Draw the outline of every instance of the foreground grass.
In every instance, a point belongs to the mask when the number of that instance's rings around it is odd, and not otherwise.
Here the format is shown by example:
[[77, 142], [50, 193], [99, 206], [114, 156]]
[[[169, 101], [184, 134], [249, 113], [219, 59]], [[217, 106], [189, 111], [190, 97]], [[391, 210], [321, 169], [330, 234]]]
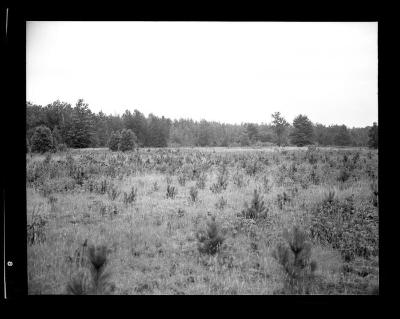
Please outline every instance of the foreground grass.
[[[275, 150], [267, 152], [246, 150], [226, 151], [219, 149], [218, 152], [195, 150], [140, 150], [141, 162], [135, 161], [132, 154], [115, 154], [105, 150], [73, 151], [71, 157], [85, 169], [86, 178], [82, 184], [75, 184], [63, 191], [64, 183], [68, 184], [68, 176], [63, 176], [60, 169], [51, 176], [45, 176], [27, 185], [28, 224], [32, 222], [31, 214], [34, 210], [47, 222], [42, 230], [46, 239], [28, 245], [28, 277], [30, 294], [65, 294], [66, 285], [77, 270], [73, 256], [85, 241], [98, 245], [105, 244], [109, 250], [108, 267], [111, 271], [111, 280], [115, 285], [114, 294], [272, 294], [281, 292], [285, 282], [285, 272], [271, 255], [275, 245], [282, 240], [282, 231], [295, 225], [309, 227], [309, 211], [333, 188], [339, 200], [353, 194], [357, 203], [364, 204], [370, 201], [370, 179], [364, 171], [367, 166], [377, 173], [377, 154], [364, 150], [319, 150], [320, 154], [333, 162], [345, 152], [349, 154], [360, 153], [360, 161], [365, 160], [350, 179], [344, 182], [337, 181], [338, 167], [329, 168], [327, 162], [318, 162], [315, 170], [319, 180], [306, 183], [298, 178], [310, 175], [312, 167], [303, 157], [306, 150]], [[312, 255], [318, 264], [315, 283], [310, 293], [319, 294], [356, 294], [371, 293], [378, 285], [379, 266], [377, 257], [367, 258], [357, 257], [350, 262], [345, 262], [338, 251], [314, 241]], [[210, 216], [214, 215], [226, 239], [217, 255], [200, 254], [197, 248], [196, 231], [204, 228]], [[268, 210], [268, 217], [258, 221], [242, 223], [238, 216], [245, 202], [250, 202], [255, 189], [260, 189]], [[198, 198], [193, 202], [190, 198], [190, 187], [196, 187], [197, 180], [188, 178], [183, 184], [179, 182], [182, 166], [203, 163], [210, 164], [202, 169], [206, 177], [204, 189], [198, 188]], [[270, 160], [254, 174], [248, 174], [240, 166], [240, 161], [254, 161], [254, 154], [260, 152]], [[120, 194], [113, 200], [107, 193], [101, 194], [87, 187], [89, 181], [99, 183], [106, 178]], [[219, 169], [225, 162], [228, 167], [228, 187], [219, 193], [212, 192], [210, 186], [217, 181]], [[282, 176], [282, 165], [289, 167], [292, 162], [298, 163], [297, 176]], [[129, 193], [132, 186], [137, 188], [137, 200], [127, 204], [123, 202], [123, 192]], [[166, 164], [165, 157], [182, 159], [184, 163], [173, 170], [167, 171], [173, 164]], [[276, 198], [284, 192], [290, 194], [290, 201], [280, 206]], [[173, 198], [166, 197], [168, 183], [177, 188], [177, 195]], [[243, 176], [243, 186], [235, 185], [233, 176], [239, 171]], [[34, 156], [27, 159], [28, 165], [34, 161], [43, 162], [46, 156]], [[67, 154], [55, 154], [50, 162], [64, 161]], [[118, 171], [109, 173], [100, 169], [102, 163]], [[226, 205], [216, 207], [222, 198], [226, 201]], [[269, 181], [265, 187], [265, 178]]]

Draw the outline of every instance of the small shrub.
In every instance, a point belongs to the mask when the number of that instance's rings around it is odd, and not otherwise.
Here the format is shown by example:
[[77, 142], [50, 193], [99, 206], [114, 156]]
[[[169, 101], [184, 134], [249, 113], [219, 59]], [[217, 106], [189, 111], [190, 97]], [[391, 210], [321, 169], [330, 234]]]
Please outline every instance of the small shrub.
[[189, 195], [190, 195], [189, 197], [190, 199], [193, 203], [197, 201], [198, 197], [198, 190], [197, 188], [192, 186], [190, 189]]
[[180, 208], [179, 208], [177, 212], [178, 217], [180, 218], [184, 216], [185, 214], [185, 210], [184, 210]]
[[154, 192], [155, 192], [159, 190], [159, 186], [157, 182], [154, 182], [152, 188]]
[[282, 210], [285, 204], [290, 202], [290, 198], [286, 192], [281, 193], [283, 194], [278, 194], [277, 197], [277, 203], [280, 210]]
[[124, 196], [123, 201], [125, 205], [131, 204], [131, 203], [135, 202], [137, 198], [137, 194], [138, 190], [133, 186], [130, 191], [129, 193], [124, 192]]
[[202, 173], [202, 175], [201, 173], [197, 179], [196, 183], [196, 187], [200, 189], [204, 189], [206, 184], [206, 174]]
[[41, 216], [37, 214], [39, 210], [33, 209], [32, 214], [31, 221], [27, 226], [27, 235], [28, 245], [32, 245], [36, 243], [42, 243], [46, 240], [45, 229], [45, 225], [47, 224], [47, 220], [45, 219]]
[[378, 201], [378, 184], [377, 180], [374, 179], [372, 183], [370, 185], [371, 193], [372, 203], [374, 207], [378, 207], [379, 202]]
[[107, 193], [110, 200], [113, 201], [118, 197], [120, 193], [117, 188], [113, 185], [112, 184], [109, 188]]
[[66, 152], [68, 149], [67, 145], [65, 143], [61, 143], [59, 144], [58, 144], [56, 149], [57, 149], [58, 152]]
[[244, 208], [241, 213], [241, 216], [245, 218], [253, 219], [264, 218], [266, 217], [268, 212], [268, 208], [266, 207], [263, 199], [259, 194], [256, 188], [254, 191], [252, 200], [250, 205], [250, 207], [246, 201], [244, 204]]
[[267, 176], [264, 175], [262, 179], [262, 181], [263, 187], [265, 192], [268, 193], [271, 189], [272, 187], [269, 180]]
[[212, 216], [211, 221], [207, 222], [207, 230], [201, 230], [196, 233], [196, 237], [198, 241], [197, 246], [198, 246], [198, 250], [201, 254], [205, 254], [214, 255], [218, 252], [225, 239], [220, 230], [215, 220], [215, 216]]
[[228, 185], [228, 172], [226, 166], [227, 165], [223, 165], [217, 177], [217, 181], [210, 187], [210, 190], [214, 193], [219, 193], [223, 190], [227, 190], [226, 189]]
[[216, 208], [220, 210], [223, 210], [227, 204], [227, 201], [223, 196], [219, 198], [215, 205]]
[[178, 182], [181, 186], [185, 186], [186, 182], [186, 176], [184, 174], [180, 174], [178, 177]]
[[166, 197], [169, 198], [173, 199], [177, 195], [177, 191], [176, 187], [172, 186], [169, 183], [167, 186]]
[[100, 194], [103, 194], [107, 193], [107, 189], [108, 191], [109, 184], [106, 179], [103, 179], [100, 183], [96, 188], [97, 188], [97, 192]]
[[245, 184], [244, 179], [244, 175], [240, 173], [239, 174], [238, 172], [233, 175], [233, 182], [236, 187], [240, 188], [244, 186]]

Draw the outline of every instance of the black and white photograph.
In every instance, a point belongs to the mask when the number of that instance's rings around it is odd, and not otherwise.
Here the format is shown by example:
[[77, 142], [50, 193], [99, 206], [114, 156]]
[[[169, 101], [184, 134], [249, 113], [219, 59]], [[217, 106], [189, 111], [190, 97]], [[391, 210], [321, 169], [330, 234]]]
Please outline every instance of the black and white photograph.
[[26, 21], [26, 234], [28, 295], [379, 295], [378, 96], [378, 21]]

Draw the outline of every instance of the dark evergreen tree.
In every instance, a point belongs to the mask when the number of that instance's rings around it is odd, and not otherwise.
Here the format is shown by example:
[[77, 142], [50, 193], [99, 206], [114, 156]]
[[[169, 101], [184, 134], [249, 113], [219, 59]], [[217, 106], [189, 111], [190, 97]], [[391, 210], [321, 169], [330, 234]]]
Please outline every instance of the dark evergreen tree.
[[51, 131], [47, 126], [42, 125], [37, 127], [36, 127], [31, 140], [31, 151], [33, 152], [43, 153], [54, 150], [53, 149], [53, 140], [52, 136]]
[[272, 123], [274, 131], [276, 135], [276, 143], [280, 146], [285, 143], [285, 135], [286, 131], [289, 126], [289, 124], [280, 114], [280, 112], [275, 112], [273, 115], [272, 113], [273, 121]]
[[136, 136], [132, 130], [130, 129], [123, 129], [120, 133], [119, 150], [124, 151], [129, 151], [133, 150], [136, 146], [137, 144], [137, 140]]
[[94, 129], [93, 125], [94, 123], [94, 119], [92, 114], [88, 107], [88, 104], [84, 103], [83, 99], [79, 99], [76, 106], [73, 110], [72, 115], [71, 122], [66, 132], [66, 142], [68, 146], [76, 148], [85, 148], [90, 147], [93, 143], [93, 139]]
[[312, 122], [309, 120], [307, 116], [299, 115], [294, 119], [293, 124], [293, 130], [290, 135], [291, 141], [294, 145], [298, 146], [302, 146], [311, 144], [313, 143], [314, 135], [314, 130]]
[[246, 124], [246, 134], [247, 134], [250, 141], [253, 142], [257, 139], [258, 132], [258, 128], [256, 124], [255, 124], [250, 123]]
[[334, 138], [334, 144], [338, 146], [349, 146], [351, 142], [351, 138], [348, 130], [346, 126], [344, 125], [340, 125], [338, 131], [335, 135]]
[[57, 126], [55, 126], [52, 132], [53, 142], [53, 147], [56, 148], [59, 144], [63, 143], [63, 142], [60, 131]]
[[372, 127], [370, 129], [368, 133], [369, 140], [368, 141], [368, 145], [370, 148], [374, 148], [377, 149], [378, 147], [378, 126], [376, 122], [374, 122]]
[[120, 131], [115, 131], [113, 132], [112, 132], [108, 143], [109, 149], [112, 151], [117, 151], [120, 149], [121, 133]]

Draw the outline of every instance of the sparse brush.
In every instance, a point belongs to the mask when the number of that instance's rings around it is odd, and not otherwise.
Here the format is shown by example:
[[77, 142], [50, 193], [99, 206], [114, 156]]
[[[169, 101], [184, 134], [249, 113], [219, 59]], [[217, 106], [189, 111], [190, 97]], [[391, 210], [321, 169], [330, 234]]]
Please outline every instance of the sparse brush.
[[265, 205], [263, 198], [260, 195], [257, 190], [258, 189], [254, 189], [253, 198], [252, 198], [250, 206], [249, 206], [247, 202], [244, 203], [244, 208], [241, 213], [241, 216], [245, 218], [255, 219], [267, 217], [268, 209]]
[[262, 181], [263, 187], [265, 192], [267, 193], [271, 190], [272, 186], [270, 183], [270, 182], [267, 176], [265, 174], [262, 179]]
[[198, 249], [201, 254], [205, 254], [214, 255], [218, 252], [225, 239], [220, 230], [215, 220], [215, 216], [212, 216], [211, 220], [207, 222], [207, 230], [201, 230], [196, 233], [196, 237], [198, 241]]
[[166, 197], [169, 198], [173, 199], [177, 195], [177, 191], [176, 187], [172, 186], [169, 183], [167, 186]]
[[372, 202], [375, 207], [378, 207], [379, 204], [378, 199], [378, 194], [379, 196], [378, 189], [378, 183], [376, 179], [375, 178], [371, 184], [370, 183], [371, 194]]
[[137, 195], [138, 189], [133, 186], [128, 195], [125, 191], [123, 201], [125, 205], [131, 204], [137, 200]]
[[210, 190], [214, 193], [219, 193], [223, 190], [227, 190], [226, 189], [228, 185], [228, 177], [229, 179], [228, 172], [226, 166], [227, 165], [223, 165], [217, 177], [217, 181], [210, 187]]
[[184, 216], [185, 214], [185, 210], [184, 210], [180, 208], [179, 208], [177, 212], [178, 217], [180, 218]]
[[244, 175], [238, 172], [233, 175], [233, 182], [235, 186], [236, 184], [236, 187], [240, 188], [244, 186], [245, 185], [244, 176]]
[[41, 216], [37, 214], [38, 212], [39, 211], [34, 208], [32, 212], [31, 222], [27, 225], [27, 238], [29, 245], [32, 245], [36, 243], [43, 243], [46, 239], [45, 231], [45, 227], [47, 223], [47, 220]]
[[111, 185], [107, 193], [110, 200], [113, 201], [118, 197], [120, 193], [117, 188], [113, 185]]
[[109, 185], [106, 179], [103, 179], [97, 187], [97, 191], [99, 194], [103, 194], [107, 193], [107, 190]]
[[310, 173], [310, 178], [311, 182], [315, 185], [318, 185], [320, 181], [319, 177], [317, 173], [316, 168], [313, 168]]
[[260, 169], [260, 167], [257, 161], [255, 160], [251, 162], [246, 166], [246, 173], [251, 176], [255, 176]]
[[189, 196], [190, 199], [193, 203], [197, 201], [198, 197], [198, 189], [196, 187], [192, 186], [190, 189]]
[[326, 198], [316, 205], [311, 211], [311, 235], [314, 240], [318, 240], [322, 245], [329, 245], [333, 248], [338, 250], [347, 262], [358, 256], [366, 258], [378, 254], [378, 242], [379, 238], [378, 233], [379, 218], [377, 210], [369, 205], [367, 206], [355, 206], [354, 200], [351, 195], [344, 200], [340, 200], [336, 198], [332, 194], [330, 198]]
[[349, 171], [347, 169], [343, 168], [342, 168], [339, 173], [338, 178], [337, 176], [337, 180], [343, 183], [347, 181], [349, 179], [350, 175]]
[[184, 174], [180, 174], [178, 177], [178, 182], [181, 186], [185, 186], [186, 182], [186, 176]]
[[220, 210], [223, 210], [227, 204], [227, 201], [222, 195], [218, 200], [215, 205], [216, 208]]
[[155, 192], [159, 190], [159, 186], [157, 182], [154, 182], [153, 185], [152, 189], [153, 187], [153, 191], [155, 191]]
[[336, 195], [334, 190], [329, 190], [329, 191], [326, 195], [325, 193], [324, 201], [328, 203], [332, 203], [335, 199], [335, 197]]
[[57, 202], [57, 198], [53, 196], [49, 196], [48, 198], [48, 202], [51, 207], [51, 210], [54, 211], [55, 207], [55, 203]]
[[290, 198], [286, 192], [281, 193], [283, 194], [278, 194], [277, 197], [277, 201], [279, 209], [282, 210], [284, 205], [287, 203], [289, 203], [291, 199]]
[[286, 229], [283, 234], [286, 244], [279, 243], [271, 255], [282, 265], [287, 277], [286, 276], [284, 292], [288, 292], [292, 294], [299, 293], [309, 293], [316, 268], [317, 268], [317, 264], [315, 260], [311, 260], [311, 244], [308, 240], [306, 233], [295, 225], [289, 233]]
[[206, 174], [202, 173], [201, 173], [197, 179], [196, 183], [196, 187], [200, 189], [204, 189], [206, 184]]

